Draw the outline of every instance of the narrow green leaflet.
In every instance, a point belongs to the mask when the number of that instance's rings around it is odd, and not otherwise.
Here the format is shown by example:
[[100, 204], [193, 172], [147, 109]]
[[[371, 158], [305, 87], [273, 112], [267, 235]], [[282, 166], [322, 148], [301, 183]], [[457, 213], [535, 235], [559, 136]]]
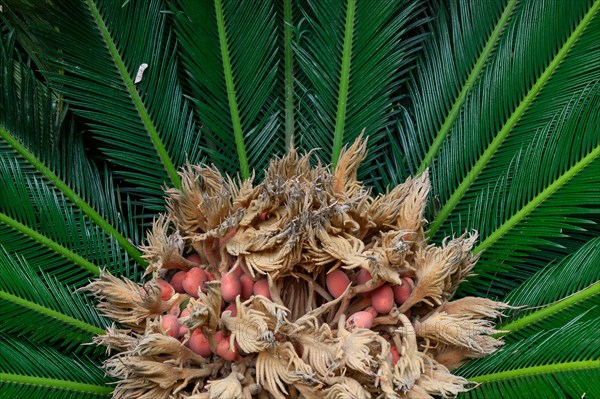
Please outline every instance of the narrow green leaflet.
[[[305, 151], [316, 148], [322, 149], [316, 155], [325, 163], [335, 163], [344, 144], [352, 142], [363, 132], [368, 137], [369, 159], [374, 160], [360, 173], [365, 179], [371, 171], [377, 168], [384, 172], [390, 169], [378, 165], [394, 162], [384, 155], [393, 143], [385, 140], [394, 112], [394, 102], [400, 85], [407, 71], [406, 65], [411, 61], [422, 37], [417, 34], [408, 39], [404, 36], [406, 32], [425, 23], [418, 2], [408, 1], [396, 2], [358, 1], [351, 0], [330, 2], [308, 1], [302, 12], [304, 17], [299, 29], [299, 37], [295, 43], [295, 53], [298, 64], [297, 82], [298, 102], [298, 116], [297, 125], [300, 132], [296, 140], [297, 146]], [[388, 175], [368, 179], [381, 181], [380, 188], [393, 181]]]
[[[254, 2], [239, 2], [230, 0], [200, 1], [181, 1], [176, 2], [174, 11], [178, 37], [181, 42], [182, 58], [199, 116], [205, 128], [206, 144], [209, 160], [231, 174], [241, 173], [242, 178], [249, 177], [251, 169], [261, 172], [266, 166], [271, 154], [280, 152], [285, 145], [278, 116], [283, 104], [283, 99], [274, 96], [276, 74], [278, 70], [276, 25], [274, 3], [270, 1]], [[280, 29], [284, 26], [281, 20]]]
[[[18, 12], [25, 6], [16, 4], [10, 8], [18, 10], [7, 16], [10, 22], [20, 26], [29, 35], [44, 38], [41, 57], [53, 68], [41, 71], [77, 114], [87, 119], [89, 127], [99, 142], [99, 148], [107, 160], [115, 166], [115, 173], [127, 182], [122, 190], [136, 197], [148, 210], [147, 217], [152, 217], [153, 212], [163, 209], [163, 186], [180, 186], [177, 168], [187, 161], [198, 162], [200, 158], [199, 133], [179, 82], [175, 38], [166, 22], [166, 5], [161, 1], [120, 3], [111, 1], [90, 1], [54, 4], [46, 4]], [[135, 81], [141, 70], [140, 81]], [[48, 30], [48, 22], [54, 29]]]
[[11, 335], [0, 334], [0, 396], [4, 398], [22, 398], [37, 399], [60, 398], [73, 398], [90, 399], [107, 398], [111, 396], [112, 388], [106, 384], [111, 382], [106, 380], [101, 369], [84, 357], [76, 358], [70, 358], [60, 353], [50, 346], [42, 346], [36, 345], [24, 338]]
[[95, 346], [80, 346], [91, 342], [94, 335], [103, 333], [109, 322], [98, 316], [91, 302], [85, 298], [83, 293], [70, 292], [66, 287], [47, 275], [39, 276], [34, 269], [24, 258], [8, 253], [0, 246], [0, 273], [3, 277], [0, 281], [0, 316], [3, 322], [0, 328], [0, 332], [24, 334], [31, 340], [41, 345], [49, 345], [77, 352], [94, 350]]
[[[497, 175], [491, 171], [507, 170], [489, 191], [481, 182], [479, 197], [461, 207], [467, 223], [461, 224], [459, 218], [453, 219], [456, 227], [460, 229], [470, 226], [480, 231], [480, 241], [473, 251], [482, 255], [474, 271], [479, 275], [470, 281], [474, 283], [465, 287], [463, 292], [475, 292], [495, 294], [494, 289], [503, 291], [513, 288], [537, 270], [538, 266], [525, 256], [542, 246], [554, 246], [557, 252], [569, 252], [562, 246], [566, 232], [580, 230], [592, 221], [600, 203], [600, 188], [595, 182], [600, 171], [600, 140], [596, 133], [600, 128], [600, 85], [596, 84], [586, 88], [577, 95], [538, 132], [528, 146], [520, 149], [507, 166], [503, 166], [502, 152], [494, 162], [493, 168], [483, 175], [492, 179]], [[545, 263], [552, 261], [556, 255], [548, 251]], [[591, 230], [587, 235], [595, 235]], [[577, 233], [586, 234], [585, 230]]]
[[[487, 168], [498, 177], [499, 168], [488, 168], [490, 161], [507, 152], [515, 153], [514, 142], [522, 143], [544, 125], [569, 102], [574, 94], [596, 80], [600, 70], [597, 52], [593, 51], [588, 44], [597, 43], [600, 36], [600, 21], [596, 17], [600, 2], [575, 1], [569, 3], [554, 1], [524, 1], [520, 3], [498, 42], [497, 48], [463, 105], [462, 112], [441, 149], [439, 156], [432, 165], [432, 184], [442, 206], [438, 213], [433, 217], [429, 232], [431, 236], [448, 234], [449, 225], [444, 223], [459, 204], [465, 205], [467, 201], [461, 201], [475, 182], [489, 182], [482, 174]], [[570, 60], [577, 61], [589, 74], [568, 67]]]
[[543, 398], [594, 398], [600, 395], [600, 382], [596, 377], [600, 371], [600, 347], [596, 343], [596, 334], [591, 333], [600, 327], [600, 317], [582, 323], [576, 318], [566, 325], [550, 330], [540, 332], [529, 337], [506, 345], [488, 357], [474, 361], [456, 371], [467, 379], [482, 384], [475, 389], [460, 395], [459, 398], [483, 398], [487, 399], [514, 398], [532, 399]]
[[588, 242], [577, 251], [557, 264], [550, 265], [527, 280], [517, 288], [509, 293], [505, 299], [511, 305], [524, 307], [509, 312], [509, 316], [498, 329], [509, 331], [505, 338], [512, 341], [516, 340], [540, 330], [549, 330], [568, 323], [572, 319], [584, 315], [583, 320], [590, 318], [596, 318], [600, 309], [600, 255], [600, 238], [596, 237]]
[[409, 92], [411, 103], [411, 112], [404, 115], [404, 125], [399, 129], [408, 166], [412, 174], [422, 173], [438, 153], [442, 143], [448, 136], [466, 98], [487, 62], [488, 62], [501, 34], [506, 27], [517, 4], [517, 0], [502, 0], [481, 2], [453, 0], [438, 6], [436, 16], [431, 25], [431, 34], [423, 44], [423, 50], [417, 65], [413, 80], [408, 81]]

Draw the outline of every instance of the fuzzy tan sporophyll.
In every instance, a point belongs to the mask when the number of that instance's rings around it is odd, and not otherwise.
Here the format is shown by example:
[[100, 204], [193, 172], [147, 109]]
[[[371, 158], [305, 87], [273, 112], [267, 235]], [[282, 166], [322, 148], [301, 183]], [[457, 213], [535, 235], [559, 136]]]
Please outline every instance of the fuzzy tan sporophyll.
[[239, 181], [222, 175], [212, 167], [188, 165], [181, 174], [183, 190], [167, 190], [168, 212], [156, 220], [143, 251], [149, 263], [146, 274], [150, 281], [140, 284], [105, 273], [86, 287], [99, 299], [98, 308], [119, 325], [96, 338], [96, 343], [107, 347], [114, 354], [104, 363], [107, 373], [118, 380], [113, 398], [191, 399], [226, 398], [387, 398], [449, 398], [470, 388], [468, 381], [449, 372], [470, 358], [484, 357], [503, 343], [492, 337], [496, 332], [493, 321], [507, 305], [487, 299], [470, 297], [450, 301], [459, 284], [468, 276], [477, 259], [470, 251], [476, 239], [475, 233], [448, 240], [440, 247], [426, 244], [423, 215], [430, 186], [427, 172], [375, 197], [357, 179], [357, 170], [366, 153], [365, 143], [359, 140], [343, 152], [333, 173], [321, 164], [312, 167], [310, 154], [300, 157], [293, 149], [285, 158], [272, 160], [261, 184], [254, 185], [251, 180]]

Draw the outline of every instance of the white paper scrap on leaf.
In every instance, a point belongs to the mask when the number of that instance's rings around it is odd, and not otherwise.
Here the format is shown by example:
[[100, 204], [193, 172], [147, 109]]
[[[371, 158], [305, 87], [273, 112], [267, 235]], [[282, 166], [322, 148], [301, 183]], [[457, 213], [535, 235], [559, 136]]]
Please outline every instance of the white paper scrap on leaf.
[[148, 64], [144, 63], [143, 63], [139, 66], [134, 83], [135, 84], [139, 83], [142, 80], [143, 74], [145, 70], [148, 66]]

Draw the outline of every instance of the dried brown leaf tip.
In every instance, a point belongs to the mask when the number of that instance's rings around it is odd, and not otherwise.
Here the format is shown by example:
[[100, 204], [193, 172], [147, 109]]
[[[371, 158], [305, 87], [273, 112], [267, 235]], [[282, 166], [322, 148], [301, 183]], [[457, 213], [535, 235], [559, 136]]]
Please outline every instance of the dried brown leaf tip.
[[449, 240], [438, 247], [425, 242], [423, 215], [430, 186], [427, 171], [376, 197], [357, 178], [357, 170], [366, 153], [366, 144], [359, 140], [343, 152], [334, 172], [320, 165], [311, 166], [310, 155], [301, 156], [292, 150], [285, 158], [272, 160], [261, 184], [221, 176], [215, 168], [188, 165], [181, 173], [183, 190], [167, 190], [168, 212], [156, 220], [143, 251], [149, 263], [144, 284], [104, 273], [87, 287], [99, 300], [98, 308], [119, 325], [94, 341], [112, 352], [105, 365], [108, 374], [117, 379], [114, 398], [208, 399], [213, 398], [411, 398], [452, 397], [468, 389], [468, 381], [449, 372], [468, 359], [486, 356], [502, 343], [491, 336], [496, 333], [493, 321], [509, 305], [482, 298], [466, 298], [450, 301], [459, 284], [468, 276], [477, 259], [470, 253], [477, 235], [465, 235]]

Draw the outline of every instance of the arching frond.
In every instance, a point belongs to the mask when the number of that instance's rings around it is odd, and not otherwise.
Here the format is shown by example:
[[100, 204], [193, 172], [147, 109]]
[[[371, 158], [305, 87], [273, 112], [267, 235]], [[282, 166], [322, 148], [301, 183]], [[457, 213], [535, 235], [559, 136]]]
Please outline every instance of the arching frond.
[[499, 329], [508, 331], [504, 338], [510, 341], [519, 340], [541, 330], [550, 330], [567, 324], [577, 317], [581, 322], [597, 318], [600, 307], [600, 270], [598, 266], [600, 262], [600, 237], [591, 240], [561, 262], [551, 265], [539, 271], [513, 291], [506, 297], [506, 301], [512, 305], [522, 307], [508, 312], [508, 318]]
[[50, 345], [70, 351], [92, 350], [94, 346], [81, 346], [82, 344], [91, 343], [92, 337], [103, 333], [109, 322], [98, 315], [90, 301], [85, 298], [83, 294], [71, 292], [66, 287], [47, 275], [39, 276], [29, 263], [25, 259], [9, 254], [0, 246], [0, 273], [3, 277], [0, 281], [0, 316], [3, 321], [0, 327], [0, 332], [27, 335], [28, 339], [41, 345]]
[[[281, 99], [273, 99], [278, 61], [276, 57], [276, 23], [283, 31], [283, 21], [276, 21], [273, 1], [243, 2], [226, 0], [204, 1], [182, 1], [177, 1], [176, 12], [177, 33], [182, 45], [184, 66], [188, 76], [199, 115], [206, 129], [210, 161], [232, 174], [240, 171], [243, 178], [249, 177], [251, 168], [260, 171], [266, 167], [270, 154], [279, 152], [283, 148], [284, 140], [278, 133], [280, 129], [278, 115]], [[231, 157], [236, 152], [238, 157]]]
[[[505, 0], [490, 8], [489, 13], [477, 7], [488, 7], [488, 2], [451, 2], [449, 6], [442, 6], [434, 24], [434, 33], [424, 45], [424, 56], [419, 62], [411, 95], [411, 103], [402, 124], [401, 137], [410, 167], [417, 171], [429, 165], [431, 169], [433, 202], [439, 204], [430, 210], [430, 236], [437, 241], [448, 235], [474, 229], [480, 233], [481, 241], [474, 251], [483, 253], [475, 273], [480, 274], [462, 293], [501, 296], [536, 271], [539, 265], [523, 265], [519, 260], [547, 245], [570, 247], [575, 240], [565, 236], [567, 229], [579, 229], [591, 220], [588, 210], [598, 202], [592, 183], [599, 149], [597, 84], [600, 80], [599, 43], [600, 34], [599, 1], [583, 0], [566, 3], [561, 1], [516, 1]], [[445, 77], [457, 74], [459, 85], [434, 82], [432, 77]], [[538, 254], [542, 265], [561, 256], [550, 251]], [[438, 61], [441, 54], [446, 54], [451, 68]], [[470, 17], [474, 24], [465, 24], [464, 20]], [[564, 206], [574, 199], [572, 207]]]
[[84, 399], [110, 398], [112, 390], [100, 369], [86, 358], [70, 358], [58, 352], [50, 346], [38, 346], [25, 339], [10, 335], [0, 334], [0, 395], [4, 398], [29, 398], [33, 399], [62, 398], [71, 398], [75, 397]]
[[[74, 134], [70, 126], [63, 126], [63, 117], [56, 112], [59, 101], [45, 86], [37, 80], [33, 73], [19, 57], [14, 48], [14, 35], [10, 33], [2, 37], [0, 49], [0, 68], [2, 75], [0, 90], [5, 101], [0, 108], [0, 159], [3, 172], [0, 211], [9, 217], [9, 208], [21, 216], [16, 219], [23, 223], [33, 222], [33, 215], [26, 212], [32, 209], [14, 200], [35, 197], [26, 193], [29, 189], [24, 181], [36, 182], [47, 187], [53, 195], [67, 198], [73, 205], [72, 210], [86, 216], [88, 224], [94, 224], [111, 237], [112, 246], [121, 247], [127, 254], [143, 264], [140, 252], [121, 233], [136, 231], [131, 220], [120, 216], [121, 205], [115, 200], [110, 174], [106, 174], [103, 182], [94, 165], [90, 163], [85, 154], [81, 136]], [[115, 256], [122, 259], [125, 253]], [[128, 265], [126, 259], [122, 265]]]
[[568, 398], [595, 397], [600, 395], [600, 382], [596, 377], [600, 369], [600, 347], [595, 343], [596, 337], [589, 332], [597, 330], [600, 320], [597, 316], [595, 319], [582, 323], [575, 319], [570, 323], [559, 328], [540, 332], [522, 340], [505, 345], [495, 353], [484, 359], [478, 359], [455, 371], [469, 380], [481, 383], [477, 389], [461, 394], [458, 398], [480, 398], [491, 399], [511, 397], [528, 399], [539, 398]]
[[[348, 0], [332, 2], [308, 1], [305, 9], [301, 10], [303, 18], [299, 28], [299, 39], [294, 43], [298, 64], [298, 125], [301, 131], [296, 140], [298, 147], [307, 150], [318, 148], [323, 149], [317, 154], [325, 164], [331, 162], [336, 163], [344, 143], [353, 142], [363, 130], [369, 138], [368, 144], [373, 168], [377, 168], [377, 163], [386, 164], [384, 156], [389, 144], [385, 142], [387, 127], [393, 114], [395, 92], [407, 72], [407, 66], [422, 38], [419, 34], [409, 38], [404, 36], [406, 32], [425, 23], [419, 3], [411, 1], [389, 2]], [[390, 182], [390, 177], [382, 176], [381, 181]], [[364, 170], [363, 177], [368, 176], [369, 170]]]
[[[6, 18], [27, 34], [42, 42], [37, 50], [48, 66], [42, 71], [55, 90], [62, 94], [75, 112], [89, 120], [88, 126], [100, 142], [100, 148], [106, 159], [114, 165], [120, 177], [129, 182], [126, 191], [137, 197], [151, 212], [163, 209], [162, 189], [164, 184], [179, 186], [178, 167], [188, 159], [192, 162], [200, 161], [199, 132], [194, 122], [188, 102], [184, 99], [178, 76], [175, 38], [166, 22], [167, 8], [163, 1], [134, 2], [91, 1], [74, 1], [68, 4], [40, 3], [31, 7], [13, 2], [9, 3]], [[140, 82], [135, 81], [142, 64], [148, 65]]]

